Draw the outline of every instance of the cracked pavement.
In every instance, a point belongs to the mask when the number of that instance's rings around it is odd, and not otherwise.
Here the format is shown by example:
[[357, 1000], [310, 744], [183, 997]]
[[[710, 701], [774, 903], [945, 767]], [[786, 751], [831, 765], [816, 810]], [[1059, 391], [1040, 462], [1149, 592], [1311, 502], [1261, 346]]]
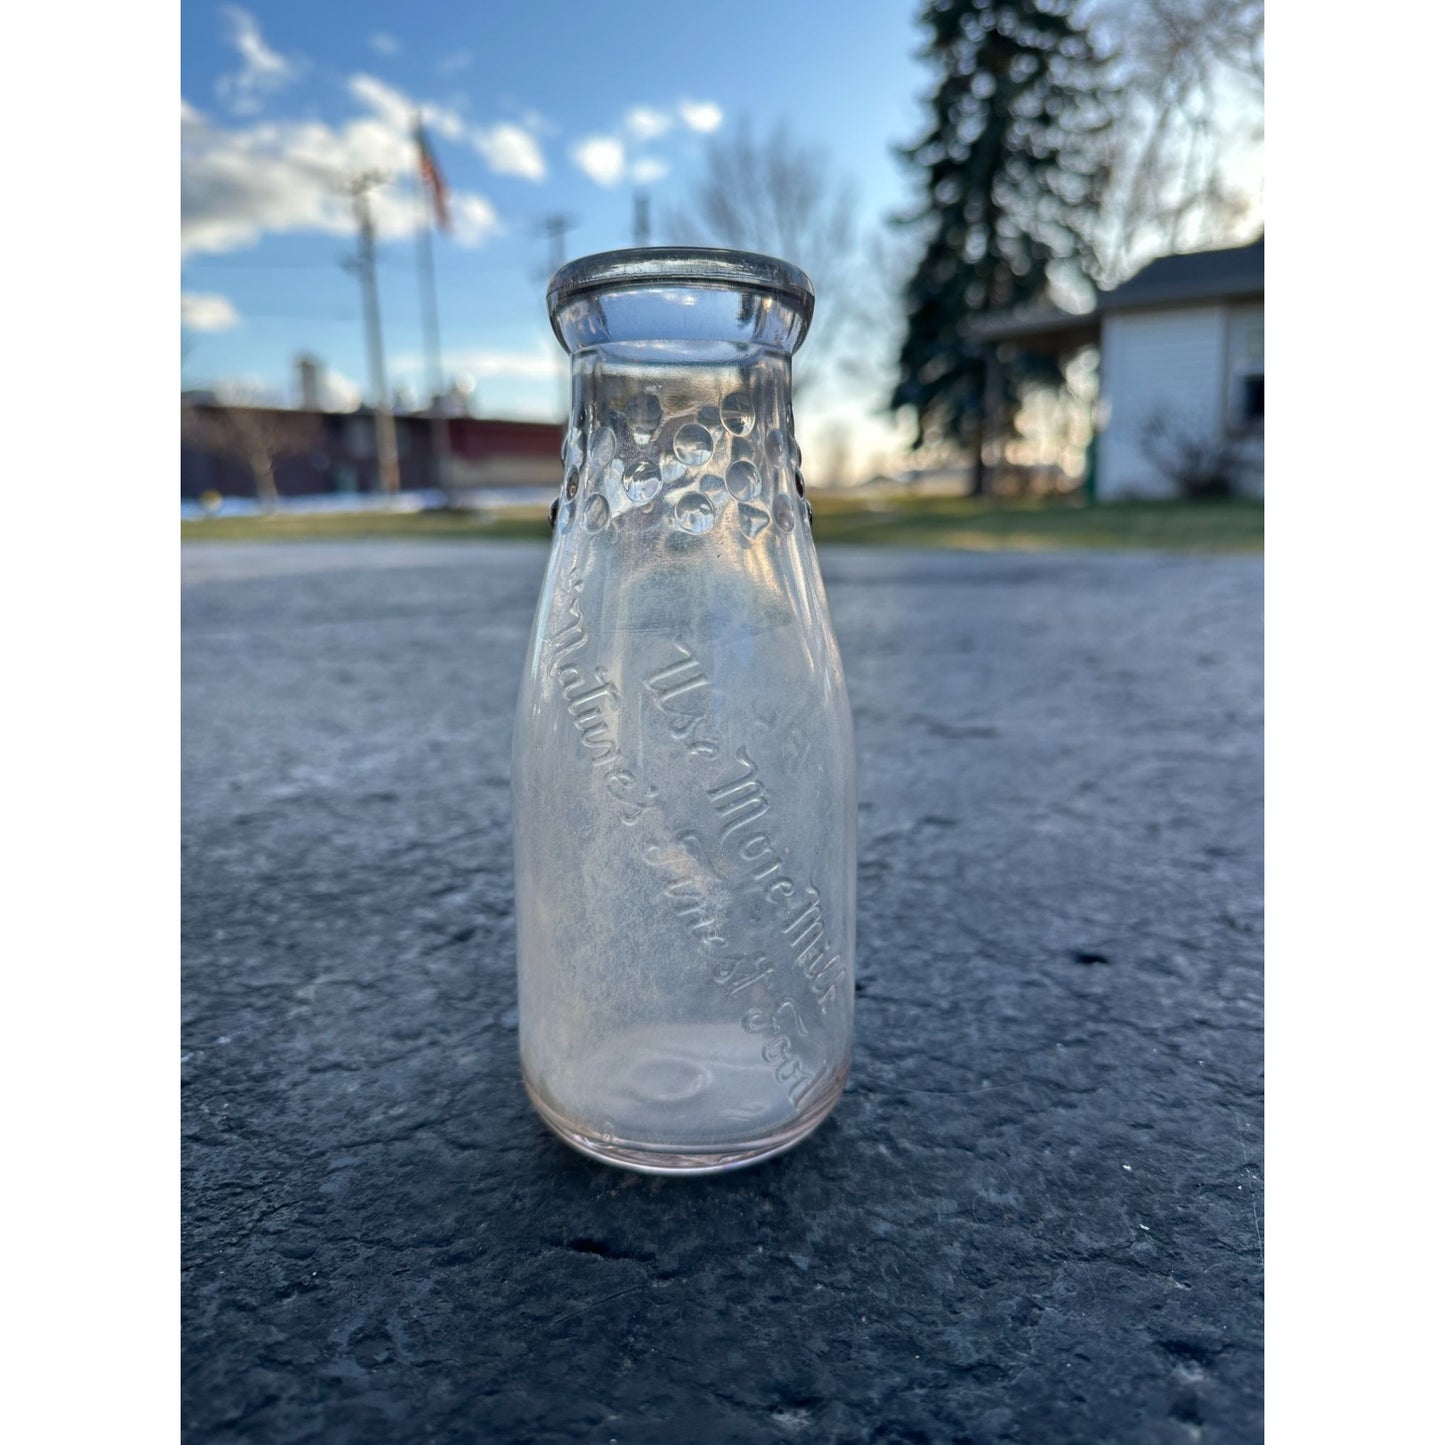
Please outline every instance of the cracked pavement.
[[857, 722], [860, 792], [857, 1045], [851, 1082], [833, 1118], [793, 1153], [734, 1175], [688, 1181], [641, 1178], [589, 1163], [552, 1139], [527, 1105], [517, 1072], [508, 780], [510, 717], [545, 553], [541, 546], [431, 542], [183, 548], [183, 1432], [187, 1441], [1007, 1442], [1242, 1442], [1262, 1439], [1262, 569], [1259, 560], [1128, 554], [1000, 555], [835, 549], [822, 558]]

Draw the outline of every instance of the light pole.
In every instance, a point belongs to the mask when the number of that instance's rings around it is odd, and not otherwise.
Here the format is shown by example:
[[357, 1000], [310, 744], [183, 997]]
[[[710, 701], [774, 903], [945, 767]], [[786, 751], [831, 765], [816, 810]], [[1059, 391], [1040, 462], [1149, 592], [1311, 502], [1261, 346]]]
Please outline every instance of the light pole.
[[379, 490], [395, 494], [401, 487], [395, 426], [387, 384], [379, 303], [375, 272], [375, 230], [367, 197], [370, 190], [385, 182], [386, 177], [376, 170], [351, 176], [342, 187], [352, 199], [358, 227], [358, 248], [355, 256], [341, 263], [359, 278], [361, 284], [375, 421]]

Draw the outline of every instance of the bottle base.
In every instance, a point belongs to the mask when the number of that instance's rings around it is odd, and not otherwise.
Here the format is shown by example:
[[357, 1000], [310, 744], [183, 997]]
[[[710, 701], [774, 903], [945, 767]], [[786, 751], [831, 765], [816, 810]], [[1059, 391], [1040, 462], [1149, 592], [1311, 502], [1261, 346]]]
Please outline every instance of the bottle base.
[[706, 1175], [731, 1171], [769, 1159], [797, 1145], [818, 1128], [833, 1110], [845, 1086], [848, 1070], [845, 1066], [803, 1113], [780, 1129], [754, 1140], [712, 1148], [646, 1143], [593, 1134], [565, 1118], [544, 1100], [523, 1073], [523, 1082], [531, 1103], [547, 1127], [572, 1148], [597, 1161], [636, 1172], [654, 1175]]

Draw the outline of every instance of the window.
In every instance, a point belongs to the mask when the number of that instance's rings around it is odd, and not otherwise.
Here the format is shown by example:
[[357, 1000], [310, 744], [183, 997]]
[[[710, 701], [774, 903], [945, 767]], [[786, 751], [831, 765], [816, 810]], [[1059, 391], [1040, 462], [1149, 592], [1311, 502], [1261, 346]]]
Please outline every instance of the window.
[[1229, 342], [1231, 382], [1229, 393], [1229, 403], [1233, 425], [1246, 429], [1258, 429], [1264, 422], [1264, 317], [1262, 308], [1236, 311], [1231, 317]]
[[1263, 421], [1264, 415], [1264, 376], [1262, 372], [1255, 374], [1247, 374], [1241, 378], [1241, 396], [1239, 411], [1241, 420], [1245, 422]]

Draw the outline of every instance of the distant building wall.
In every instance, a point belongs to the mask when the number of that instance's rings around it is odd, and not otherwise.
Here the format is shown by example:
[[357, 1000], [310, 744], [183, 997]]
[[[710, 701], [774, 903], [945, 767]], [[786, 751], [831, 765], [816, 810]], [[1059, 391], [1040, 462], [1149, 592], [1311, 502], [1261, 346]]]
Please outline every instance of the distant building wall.
[[[563, 428], [556, 424], [456, 417], [447, 420], [455, 486], [462, 488], [553, 486], [561, 479], [559, 455]], [[282, 497], [375, 492], [380, 488], [372, 414], [279, 411], [293, 421], [310, 417], [316, 441], [304, 455], [280, 457], [275, 468], [277, 487]], [[192, 500], [211, 489], [225, 496], [254, 497], [254, 484], [247, 469], [231, 457], [207, 451], [183, 439], [181, 451], [181, 496]], [[402, 490], [424, 490], [433, 487], [435, 475], [431, 417], [406, 415], [395, 417]], [[199, 401], [195, 409], [203, 415], [213, 404]]]
[[1155, 414], [1166, 415], [1174, 428], [1220, 443], [1231, 441], [1238, 462], [1237, 479], [1242, 491], [1262, 497], [1264, 488], [1263, 355], [1264, 305], [1261, 301], [1124, 312], [1103, 317], [1101, 337], [1101, 411], [1098, 447], [1097, 496], [1103, 500], [1126, 498], [1164, 498], [1176, 495], [1175, 481], [1161, 473], [1144, 451], [1143, 434]]
[[1228, 309], [1223, 306], [1198, 306], [1107, 315], [1103, 318], [1101, 340], [1101, 392], [1104, 403], [1098, 455], [1097, 494], [1102, 501], [1130, 497], [1170, 497], [1176, 494], [1174, 482], [1160, 473], [1142, 449], [1143, 431], [1156, 413], [1166, 412], [1175, 426], [1217, 437], [1224, 425], [1223, 402], [1228, 330]]
[[460, 489], [495, 487], [549, 487], [558, 485], [561, 479], [560, 450], [563, 430], [559, 425], [530, 422], [452, 418], [449, 424], [449, 444], [451, 452], [453, 484]]

